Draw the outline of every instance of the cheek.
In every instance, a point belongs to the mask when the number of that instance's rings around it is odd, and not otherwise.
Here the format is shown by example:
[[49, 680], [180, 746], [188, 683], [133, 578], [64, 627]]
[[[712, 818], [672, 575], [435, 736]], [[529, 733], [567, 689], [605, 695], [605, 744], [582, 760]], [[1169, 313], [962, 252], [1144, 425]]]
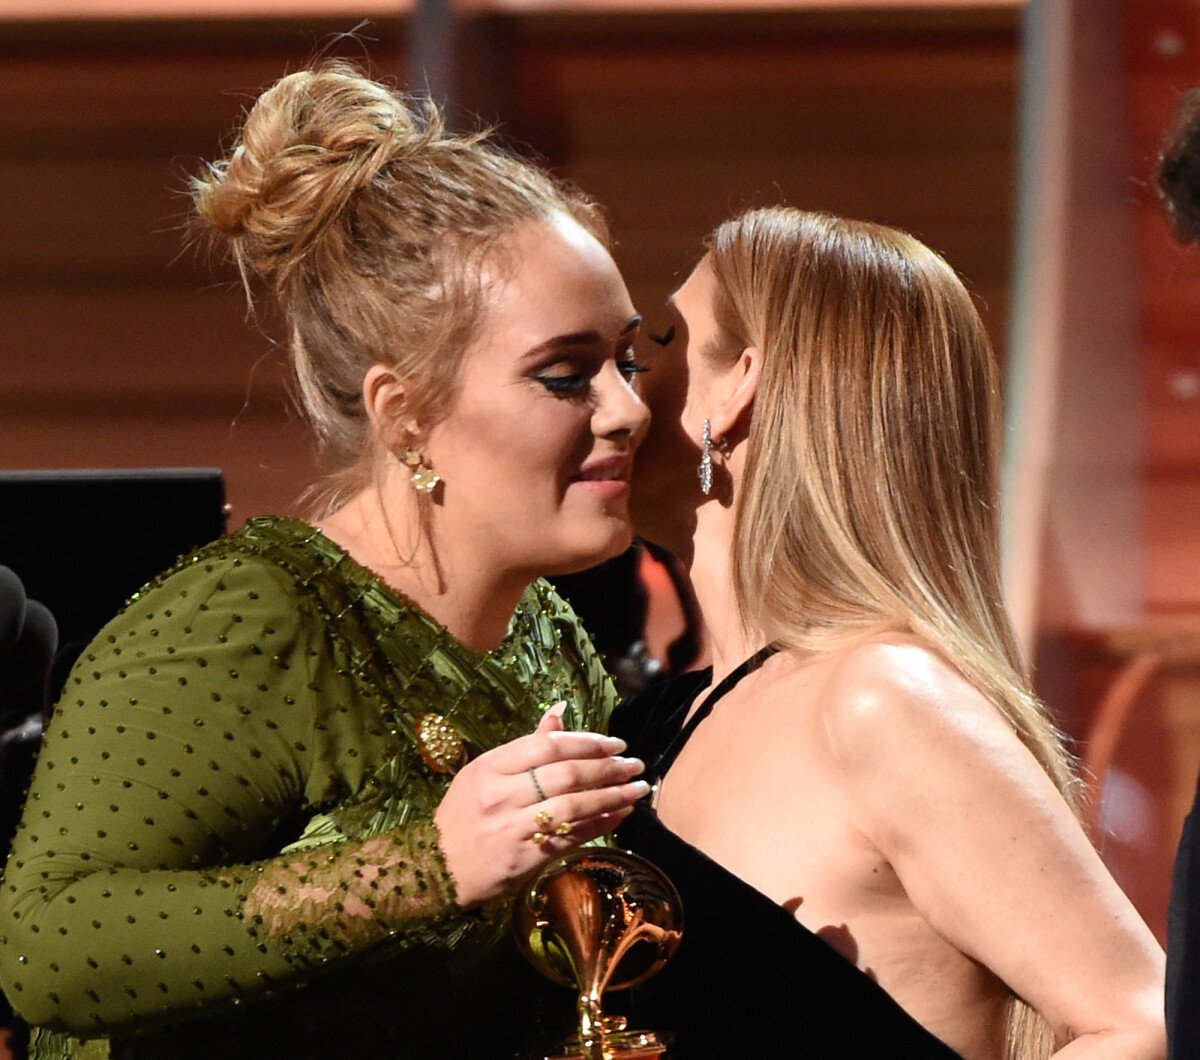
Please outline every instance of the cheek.
[[685, 392], [681, 400], [681, 410], [680, 417], [689, 433], [699, 446], [703, 421], [711, 410], [713, 376], [711, 366], [689, 354]]
[[447, 424], [440, 441], [444, 466], [455, 471], [455, 479], [462, 486], [472, 507], [501, 508], [516, 516], [535, 500], [560, 495], [567, 475], [588, 456], [590, 438], [590, 419], [586, 407], [533, 394], [516, 394], [504, 401], [494, 401], [461, 410], [453, 422]]

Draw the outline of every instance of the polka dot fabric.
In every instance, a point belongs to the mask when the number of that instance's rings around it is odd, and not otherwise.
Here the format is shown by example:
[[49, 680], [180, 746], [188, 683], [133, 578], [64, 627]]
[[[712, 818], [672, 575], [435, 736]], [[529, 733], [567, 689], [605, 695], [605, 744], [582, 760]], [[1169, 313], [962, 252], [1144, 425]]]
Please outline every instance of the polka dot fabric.
[[[87, 649], [70, 677], [52, 720], [0, 892], [0, 980], [15, 1009], [36, 1026], [34, 1057], [132, 1056], [343, 1055], [360, 1032], [375, 1055], [506, 1055], [471, 1032], [470, 1018], [433, 1028], [428, 1009], [456, 1003], [481, 1011], [478, 993], [525, 981], [507, 937], [505, 903], [468, 913], [458, 910], [431, 816], [451, 778], [423, 760], [415, 735], [422, 714], [442, 714], [474, 754], [529, 731], [550, 702], [566, 698], [573, 727], [604, 728], [614, 695], [597, 658], [569, 610], [543, 582], [527, 590], [502, 647], [486, 656], [472, 652], [302, 522], [265, 518], [191, 556], [139, 593]], [[532, 988], [512, 1004], [531, 1004]]]

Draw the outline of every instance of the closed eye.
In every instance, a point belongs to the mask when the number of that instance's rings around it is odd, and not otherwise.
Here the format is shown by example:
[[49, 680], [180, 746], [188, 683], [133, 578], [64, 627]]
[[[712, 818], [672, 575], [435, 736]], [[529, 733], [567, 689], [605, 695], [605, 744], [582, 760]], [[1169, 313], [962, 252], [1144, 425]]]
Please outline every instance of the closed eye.
[[670, 325], [666, 332], [661, 335], [657, 335], [652, 333], [648, 333], [647, 337], [652, 341], [661, 346], [667, 346], [673, 341], [676, 332], [675, 325]]
[[637, 375], [646, 372], [650, 370], [648, 365], [639, 362], [631, 356], [617, 362], [617, 366], [618, 370], [627, 381], [632, 384], [636, 379]]
[[590, 388], [592, 376], [591, 372], [577, 372], [563, 375], [552, 374], [538, 375], [534, 377], [545, 389], [556, 396], [567, 397], [575, 397], [585, 394]]

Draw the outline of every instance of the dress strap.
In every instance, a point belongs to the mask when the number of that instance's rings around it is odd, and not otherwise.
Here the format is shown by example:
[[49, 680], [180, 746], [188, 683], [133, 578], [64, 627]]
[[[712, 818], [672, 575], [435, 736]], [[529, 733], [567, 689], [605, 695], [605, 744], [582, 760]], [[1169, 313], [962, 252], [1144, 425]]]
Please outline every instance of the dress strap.
[[741, 680], [761, 667], [765, 661], [779, 650], [777, 645], [772, 644], [761, 648], [727, 674], [707, 695], [701, 704], [655, 760], [648, 772], [652, 784], [659, 781], [669, 769], [698, 726], [710, 715], [718, 701], [731, 691]]

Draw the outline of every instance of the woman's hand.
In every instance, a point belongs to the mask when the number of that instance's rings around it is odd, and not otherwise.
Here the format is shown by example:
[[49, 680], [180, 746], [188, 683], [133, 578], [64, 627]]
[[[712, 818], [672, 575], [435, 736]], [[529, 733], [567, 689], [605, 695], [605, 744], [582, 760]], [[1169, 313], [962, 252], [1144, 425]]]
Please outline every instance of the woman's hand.
[[633, 779], [645, 769], [641, 760], [618, 757], [627, 745], [622, 740], [594, 733], [564, 731], [561, 720], [564, 704], [550, 708], [533, 733], [481, 754], [458, 772], [434, 815], [447, 867], [455, 881], [459, 905], [465, 908], [514, 893], [519, 883], [556, 857], [589, 840], [612, 831], [649, 789], [644, 781]]

